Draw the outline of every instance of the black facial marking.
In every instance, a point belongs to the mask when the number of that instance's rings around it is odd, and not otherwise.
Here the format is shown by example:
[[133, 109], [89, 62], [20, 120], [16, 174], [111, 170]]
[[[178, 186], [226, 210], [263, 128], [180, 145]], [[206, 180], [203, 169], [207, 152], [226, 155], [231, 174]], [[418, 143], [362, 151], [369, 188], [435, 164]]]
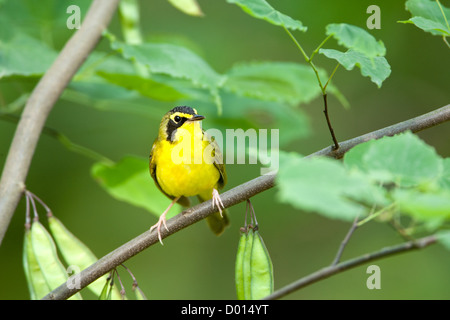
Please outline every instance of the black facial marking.
[[[169, 118], [169, 122], [168, 122], [166, 131], [167, 135], [167, 141], [171, 141], [172, 143], [172, 136], [176, 129], [180, 127], [184, 124], [187, 119], [187, 118], [176, 115], [173, 120]], [[177, 112], [193, 115], [197, 115], [193, 108], [186, 106], [178, 106], [169, 111], [169, 114], [173, 114]]]
[[176, 129], [180, 127], [184, 124], [187, 119], [187, 118], [177, 116], [181, 119], [177, 122], [171, 119], [170, 118], [167, 127], [166, 134], [167, 132], [167, 141], [172, 141], [173, 136], [172, 136]]

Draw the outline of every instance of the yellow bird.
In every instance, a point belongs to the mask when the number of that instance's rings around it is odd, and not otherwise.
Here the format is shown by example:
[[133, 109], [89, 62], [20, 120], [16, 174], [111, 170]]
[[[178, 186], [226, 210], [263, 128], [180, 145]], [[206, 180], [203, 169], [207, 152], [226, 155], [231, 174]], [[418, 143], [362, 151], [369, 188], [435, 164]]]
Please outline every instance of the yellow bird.
[[229, 223], [229, 219], [218, 192], [227, 183], [227, 178], [222, 154], [216, 142], [203, 131], [201, 125], [204, 116], [198, 115], [196, 109], [186, 106], [177, 106], [164, 115], [160, 124], [158, 136], [153, 144], [149, 161], [150, 173], [156, 185], [172, 202], [162, 214], [159, 220], [150, 230], [157, 229], [159, 240], [162, 244], [161, 233], [162, 224], [168, 230], [166, 224], [166, 216], [172, 206], [177, 202], [186, 207], [190, 206], [189, 196], [197, 196], [201, 202], [212, 199], [213, 207], [217, 207], [218, 211], [206, 218], [209, 226], [216, 235], [220, 235]]

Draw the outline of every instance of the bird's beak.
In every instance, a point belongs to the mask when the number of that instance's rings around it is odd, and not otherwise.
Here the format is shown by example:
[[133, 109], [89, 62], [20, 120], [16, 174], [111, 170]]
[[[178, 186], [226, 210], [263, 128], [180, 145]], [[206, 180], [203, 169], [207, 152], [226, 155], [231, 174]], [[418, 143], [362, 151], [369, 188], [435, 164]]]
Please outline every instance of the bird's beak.
[[195, 115], [193, 116], [186, 121], [199, 121], [204, 119], [205, 117], [201, 115]]

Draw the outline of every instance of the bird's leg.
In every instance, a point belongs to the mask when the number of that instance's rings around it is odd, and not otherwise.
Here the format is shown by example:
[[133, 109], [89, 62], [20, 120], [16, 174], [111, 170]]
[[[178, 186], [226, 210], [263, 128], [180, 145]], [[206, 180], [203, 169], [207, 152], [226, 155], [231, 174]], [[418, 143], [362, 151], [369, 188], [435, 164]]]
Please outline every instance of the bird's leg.
[[212, 194], [212, 208], [217, 207], [221, 216], [223, 217], [222, 212], [222, 211], [224, 208], [224, 206], [220, 197], [219, 192], [215, 189], [213, 189]]
[[159, 219], [157, 223], [150, 228], [150, 232], [153, 231], [154, 228], [157, 228], [158, 238], [161, 244], [163, 245], [162, 239], [161, 236], [161, 227], [163, 224], [165, 228], [168, 232], [169, 231], [166, 224], [166, 216], [169, 211], [174, 204], [178, 201], [180, 197], [178, 197], [174, 199], [173, 200], [169, 206], [162, 214]]

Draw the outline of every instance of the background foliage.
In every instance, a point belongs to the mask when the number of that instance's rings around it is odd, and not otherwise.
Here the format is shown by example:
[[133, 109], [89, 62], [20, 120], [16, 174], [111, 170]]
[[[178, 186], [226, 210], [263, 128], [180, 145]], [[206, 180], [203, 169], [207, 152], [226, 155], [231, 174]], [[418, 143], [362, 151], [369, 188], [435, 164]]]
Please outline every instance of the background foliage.
[[[195, 94], [202, 103], [194, 106], [208, 118], [203, 122], [206, 128], [246, 127], [257, 124], [263, 127], [265, 122], [279, 128], [284, 149], [306, 154], [332, 144], [322, 113], [322, 100], [312, 96], [302, 101], [291, 91], [281, 92], [289, 104], [305, 103], [295, 113], [278, 101], [262, 102], [247, 101], [262, 110], [270, 110], [276, 121], [259, 112], [246, 114], [246, 120], [236, 120], [244, 116], [237, 106], [240, 101], [234, 93], [240, 88], [239, 74], [252, 71], [252, 66], [271, 61], [303, 63], [303, 58], [283, 30], [244, 14], [238, 7], [222, 1], [199, 1], [205, 17], [200, 18], [184, 15], [165, 1], [141, 1], [141, 22], [145, 39], [181, 45], [210, 64], [211, 79], [193, 79], [206, 90], [193, 89], [181, 92], [176, 82], [159, 90], [168, 101], [147, 100], [160, 97], [143, 97], [125, 90], [112, 90], [99, 81], [96, 86], [73, 82], [49, 117], [47, 124], [78, 144], [94, 150], [115, 162], [127, 155], [147, 157], [162, 115], [187, 94]], [[344, 109], [336, 97], [329, 96], [330, 112], [338, 139], [343, 140], [432, 110], [449, 102], [448, 55], [448, 50], [439, 37], [433, 37], [410, 25], [396, 23], [411, 18], [401, 1], [377, 3], [381, 9], [381, 29], [369, 31], [387, 47], [386, 57], [393, 71], [380, 89], [356, 71], [338, 70], [333, 80], [350, 103], [351, 109]], [[90, 176], [93, 160], [70, 151], [50, 136], [43, 134], [37, 149], [27, 181], [27, 187], [42, 198], [52, 209], [55, 215], [100, 257], [150, 227], [157, 219], [145, 210], [111, 199]], [[212, 236], [203, 222], [165, 239], [165, 247], [154, 246], [127, 262], [149, 299], [234, 299], [234, 259], [245, 207], [242, 203], [230, 209], [233, 226], [219, 238]], [[273, 261], [276, 288], [330, 263], [350, 224], [299, 211], [276, 201], [276, 190], [270, 190], [252, 199], [263, 236]], [[14, 56], [23, 74], [0, 81], [0, 107], [20, 105], [37, 81], [33, 76], [44, 72], [73, 31], [66, 28], [66, 7], [76, 2], [85, 14], [89, 1], [24, 1], [0, 1], [0, 33], [3, 43], [33, 44], [34, 52], [20, 51]], [[380, 261], [382, 290], [367, 290], [365, 267], [360, 267], [290, 295], [292, 299], [368, 298], [372, 299], [445, 298], [450, 295], [450, 289], [444, 285], [450, 263], [450, 255], [439, 246]], [[350, 23], [365, 29], [369, 1], [346, 1], [344, 5], [335, 1], [272, 1], [271, 5], [308, 26], [308, 31], [294, 34], [308, 51], [312, 51], [325, 37], [325, 26], [331, 23]], [[0, 299], [28, 299], [28, 294], [21, 263], [25, 208], [22, 200], [0, 249], [2, 289]], [[402, 241], [397, 233], [386, 224], [371, 223], [356, 231], [344, 254], [344, 259]], [[450, 157], [448, 126], [443, 125], [418, 134], [443, 157]], [[259, 166], [228, 165], [229, 188], [259, 175]], [[125, 81], [133, 85], [133, 77], [125, 79], [116, 75], [125, 72], [130, 65], [120, 65], [111, 55], [98, 76], [112, 83]], [[217, 93], [207, 85], [220, 80], [220, 75], [227, 73], [236, 77], [221, 94], [223, 117], [217, 117]], [[15, 125], [2, 121], [0, 125], [0, 164], [4, 162]], [[330, 73], [336, 63], [319, 55], [316, 62]], [[76, 80], [91, 76], [89, 67], [99, 57], [92, 56]], [[117, 18], [110, 27], [111, 34], [121, 35]], [[109, 51], [110, 40], [103, 38], [98, 50]], [[33, 55], [44, 59], [40, 66], [33, 63]], [[94, 102], [91, 98], [94, 93], [105, 97]], [[194, 77], [192, 71], [179, 77]], [[163, 69], [160, 80], [167, 84]], [[132, 54], [124, 48], [124, 56]], [[158, 85], [149, 81], [148, 87]], [[136, 91], [148, 92], [146, 87]], [[9, 70], [0, 70], [6, 76]]]

